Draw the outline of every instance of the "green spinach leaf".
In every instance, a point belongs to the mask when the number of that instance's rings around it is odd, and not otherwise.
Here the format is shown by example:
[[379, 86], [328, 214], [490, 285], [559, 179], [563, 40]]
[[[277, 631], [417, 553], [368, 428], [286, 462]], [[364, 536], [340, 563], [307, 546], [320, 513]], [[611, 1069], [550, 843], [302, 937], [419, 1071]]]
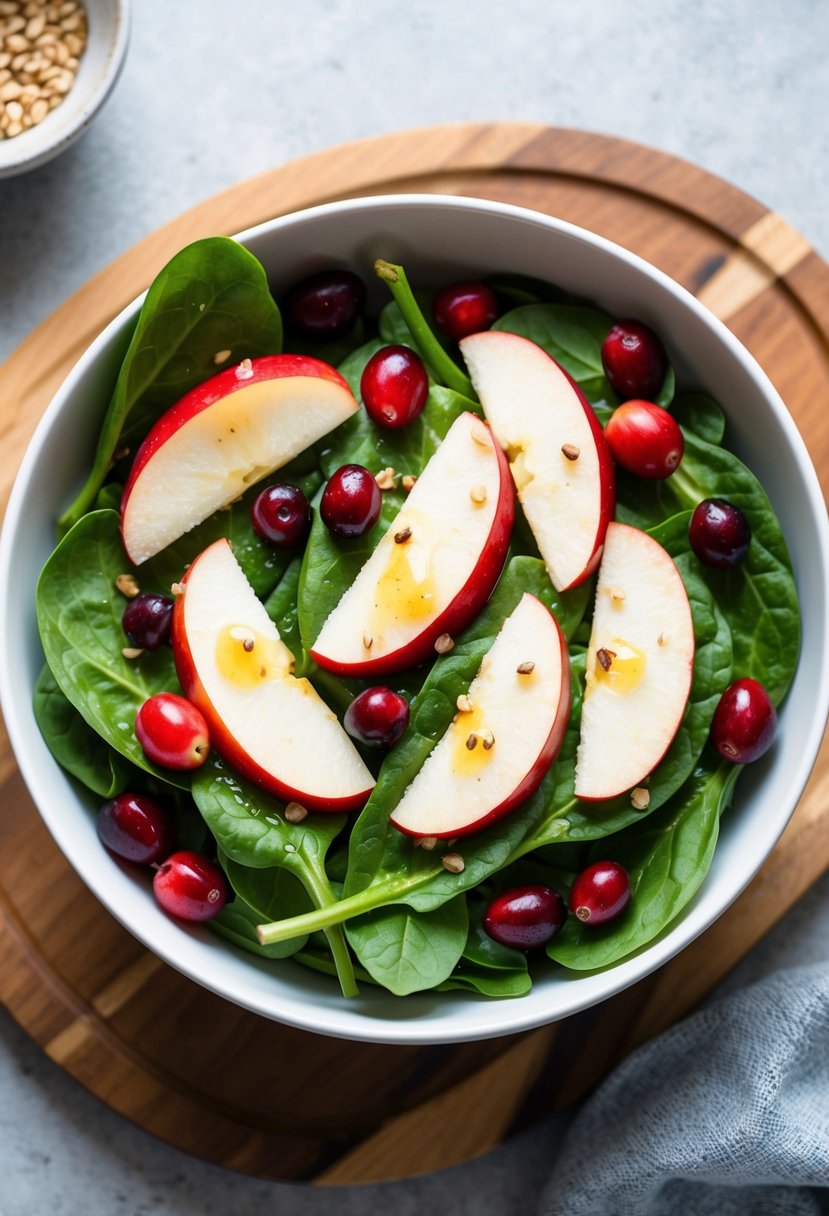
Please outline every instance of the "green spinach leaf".
[[674, 417], [681, 427], [693, 433], [698, 438], [712, 444], [718, 445], [722, 443], [725, 430], [725, 417], [723, 411], [713, 397], [700, 391], [681, 393], [674, 402], [671, 411]]
[[61, 766], [94, 793], [106, 799], [112, 798], [127, 786], [132, 769], [119, 753], [105, 743], [89, 725], [60, 689], [49, 667], [45, 664], [36, 682], [33, 697], [33, 710], [40, 730], [52, 754]]
[[433, 988], [448, 978], [458, 962], [465, 947], [468, 921], [465, 897], [461, 894], [429, 912], [417, 912], [402, 906], [383, 907], [350, 921], [345, 928], [347, 939], [359, 960], [376, 982], [398, 996]]

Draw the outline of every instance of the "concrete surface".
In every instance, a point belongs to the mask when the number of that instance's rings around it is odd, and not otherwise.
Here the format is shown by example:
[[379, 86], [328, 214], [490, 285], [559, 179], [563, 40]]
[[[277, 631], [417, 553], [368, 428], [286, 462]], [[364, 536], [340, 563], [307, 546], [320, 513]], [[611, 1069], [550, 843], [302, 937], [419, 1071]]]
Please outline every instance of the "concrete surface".
[[[639, 1], [485, 0], [423, 0], [405, 7], [387, 0], [306, 0], [301, 6], [252, 0], [134, 0], [133, 39], [123, 78], [105, 110], [83, 139], [53, 163], [22, 178], [0, 181], [0, 359], [79, 284], [141, 237], [205, 196], [283, 161], [352, 138], [442, 122], [466, 120], [534, 120], [621, 135], [684, 157], [734, 182], [786, 216], [825, 256], [829, 254], [829, 174], [825, 122], [829, 99], [829, 3], [818, 0]], [[562, 1129], [548, 1124], [480, 1161], [407, 1184], [334, 1192], [264, 1183], [212, 1168], [158, 1144], [102, 1107], [52, 1065], [5, 1015], [0, 1015], [0, 1216], [182, 1214], [252, 1216], [267, 1211], [289, 1216], [391, 1209], [399, 1216], [424, 1210], [481, 1215], [530, 1212]], [[727, 982], [731, 988], [775, 967], [826, 956], [829, 946], [829, 881], [821, 883]]]

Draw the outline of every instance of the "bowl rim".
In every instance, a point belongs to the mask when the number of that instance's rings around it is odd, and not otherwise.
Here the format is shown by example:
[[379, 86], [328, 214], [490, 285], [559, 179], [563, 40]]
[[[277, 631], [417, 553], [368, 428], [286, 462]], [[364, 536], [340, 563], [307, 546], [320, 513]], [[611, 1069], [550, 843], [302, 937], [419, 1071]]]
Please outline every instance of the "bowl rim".
[[[765, 819], [756, 835], [763, 842], [741, 866], [727, 892], [700, 916], [697, 904], [706, 884], [675, 921], [638, 952], [603, 971], [579, 973], [556, 992], [555, 1009], [540, 1011], [527, 997], [512, 1001], [463, 1001], [462, 1024], [447, 1025], [447, 1018], [377, 1017], [343, 1000], [331, 1009], [314, 1003], [297, 986], [297, 1000], [280, 998], [279, 1009], [256, 984], [240, 995], [198, 966], [201, 955], [188, 945], [209, 940], [214, 947], [225, 948], [213, 935], [182, 934], [183, 947], [176, 952], [163, 934], [160, 941], [142, 924], [135, 925], [95, 884], [94, 864], [74, 846], [68, 826], [47, 805], [38, 767], [25, 742], [26, 718], [32, 719], [30, 702], [12, 699], [6, 603], [12, 587], [11, 559], [31, 476], [55, 420], [80, 379], [124, 323], [140, 306], [144, 296], [137, 297], [100, 333], [69, 372], [41, 418], [22, 461], [7, 507], [0, 543], [0, 700], [15, 758], [37, 808], [61, 851], [93, 894], [147, 949], [199, 984], [250, 1011], [309, 1032], [373, 1043], [428, 1045], [484, 1039], [525, 1032], [579, 1012], [613, 996], [657, 969], [703, 933], [739, 896], [763, 864], [791, 818], [818, 755], [829, 704], [829, 620], [824, 620], [818, 680], [818, 709], [800, 743], [798, 766], [786, 774], [791, 792], [787, 809]], [[820, 546], [814, 557], [824, 570], [829, 570], [829, 523], [820, 486], [805, 444], [789, 412], [764, 371], [729, 329], [681, 285], [639, 256], [610, 241], [576, 225], [527, 208], [480, 199], [417, 193], [369, 196], [330, 202], [279, 216], [236, 234], [243, 245], [266, 233], [310, 219], [357, 210], [416, 206], [491, 212], [553, 230], [622, 261], [694, 312], [753, 380], [785, 432], [801, 474]], [[250, 955], [250, 976], [256, 975], [255, 959]]]
[[[111, 41], [106, 69], [97, 87], [91, 92], [74, 117], [63, 129], [57, 139], [45, 144], [38, 140], [32, 152], [13, 159], [6, 159], [0, 154], [0, 178], [16, 176], [37, 168], [55, 158], [79, 138], [90, 124], [108, 99], [119, 79], [124, 66], [129, 43], [132, 17], [132, 0], [111, 0], [114, 11], [114, 37]], [[0, 149], [13, 149], [13, 141], [4, 141]]]

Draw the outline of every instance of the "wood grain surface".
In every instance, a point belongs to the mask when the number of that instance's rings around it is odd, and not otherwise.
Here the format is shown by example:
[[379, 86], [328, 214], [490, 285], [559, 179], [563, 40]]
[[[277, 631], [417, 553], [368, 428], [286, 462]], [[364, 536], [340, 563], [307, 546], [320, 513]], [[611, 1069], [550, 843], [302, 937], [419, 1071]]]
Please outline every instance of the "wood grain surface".
[[[811, 782], [779, 846], [748, 890], [710, 930], [660, 971], [603, 1005], [557, 1025], [497, 1042], [433, 1048], [395, 1048], [338, 1042], [267, 1022], [205, 992], [150, 955], [101, 908], [59, 854], [28, 797], [4, 733], [0, 729], [0, 849], [0, 997], [13, 1016], [60, 1066], [115, 1110], [174, 1146], [225, 1166], [267, 1177], [339, 1184], [398, 1178], [437, 1169], [488, 1151], [512, 1131], [582, 1097], [630, 1050], [693, 1008], [829, 865], [829, 753], [825, 744]], [[0, 370], [0, 507], [4, 506], [23, 452], [41, 412], [75, 360], [110, 319], [149, 283], [161, 266], [182, 244], [205, 235], [237, 232], [276, 215], [335, 198], [418, 190], [515, 202], [578, 223], [639, 253], [695, 293], [751, 350], [783, 396], [810, 448], [825, 492], [829, 489], [829, 269], [785, 220], [725, 182], [674, 158], [622, 140], [533, 124], [467, 124], [403, 133], [339, 147], [273, 170], [207, 200], [151, 235], [85, 284], [25, 341]]]

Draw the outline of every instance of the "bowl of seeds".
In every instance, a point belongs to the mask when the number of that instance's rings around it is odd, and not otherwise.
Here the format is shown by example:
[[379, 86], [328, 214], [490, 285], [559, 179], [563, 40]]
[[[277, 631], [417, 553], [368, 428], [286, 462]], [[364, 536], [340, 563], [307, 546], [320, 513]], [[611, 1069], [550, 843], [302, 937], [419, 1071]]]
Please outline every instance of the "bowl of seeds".
[[129, 0], [0, 0], [0, 177], [23, 173], [55, 157], [84, 132], [109, 96], [119, 76], [127, 50], [129, 30]]

